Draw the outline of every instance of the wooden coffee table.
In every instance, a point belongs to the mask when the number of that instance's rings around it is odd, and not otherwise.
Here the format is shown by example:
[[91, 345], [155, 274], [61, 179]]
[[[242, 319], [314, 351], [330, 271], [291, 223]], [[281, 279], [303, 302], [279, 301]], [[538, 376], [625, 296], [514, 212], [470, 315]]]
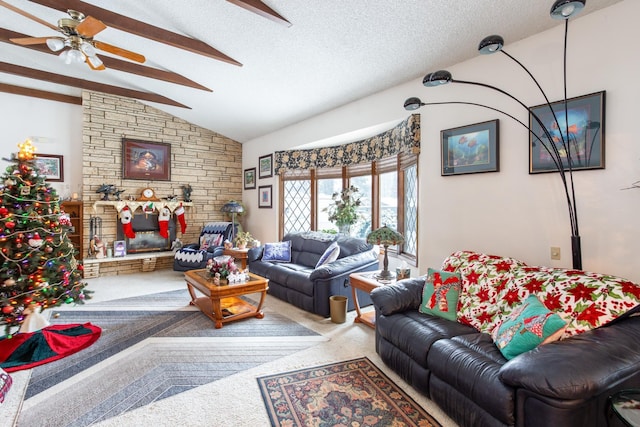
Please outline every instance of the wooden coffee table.
[[357, 288], [365, 292], [369, 293], [374, 289], [380, 286], [383, 286], [395, 283], [395, 279], [390, 282], [381, 283], [374, 277], [380, 272], [378, 271], [369, 272], [355, 273], [350, 275], [350, 284], [352, 288], [352, 295], [356, 312], [356, 316], [353, 323], [362, 323], [370, 327], [375, 329], [375, 311], [364, 313], [361, 312], [357, 296]]
[[[185, 278], [191, 298], [190, 304], [195, 305], [206, 315], [215, 322], [215, 328], [220, 329], [224, 323], [251, 317], [262, 319], [264, 315], [262, 308], [268, 288], [268, 279], [249, 272], [250, 279], [246, 282], [224, 285], [216, 285], [209, 279], [205, 269], [185, 271]], [[255, 306], [243, 300], [239, 296], [255, 293], [261, 293], [259, 304]], [[195, 290], [197, 290], [206, 296], [197, 297]]]

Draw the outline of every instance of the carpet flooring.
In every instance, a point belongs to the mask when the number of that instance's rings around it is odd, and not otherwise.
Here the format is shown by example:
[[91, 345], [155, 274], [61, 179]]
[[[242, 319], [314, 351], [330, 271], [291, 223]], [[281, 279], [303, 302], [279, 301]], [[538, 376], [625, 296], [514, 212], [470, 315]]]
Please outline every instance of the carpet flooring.
[[[79, 306], [73, 310], [52, 311], [51, 324], [58, 324], [90, 322], [104, 329], [101, 338], [91, 347], [66, 358], [33, 369], [18, 422], [18, 426], [35, 426], [47, 419], [47, 426], [86, 426], [189, 390], [313, 346], [324, 339], [321, 335], [284, 316], [265, 308], [264, 319], [247, 319], [226, 324], [220, 329], [215, 329], [212, 321], [194, 307], [187, 305], [190, 298], [185, 289], [137, 297], [120, 299], [92, 305], [88, 311]], [[184, 307], [175, 310], [176, 302], [185, 301]]]
[[257, 378], [268, 413], [273, 427], [302, 427], [311, 426], [320, 427], [345, 426], [441, 427], [441, 425], [368, 359], [364, 357], [347, 361], [328, 364]]

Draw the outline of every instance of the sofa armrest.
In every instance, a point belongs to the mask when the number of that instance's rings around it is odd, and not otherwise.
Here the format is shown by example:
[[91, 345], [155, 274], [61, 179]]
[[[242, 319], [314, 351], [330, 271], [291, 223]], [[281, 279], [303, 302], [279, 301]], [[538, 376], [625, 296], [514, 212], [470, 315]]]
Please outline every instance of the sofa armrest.
[[260, 247], [254, 247], [249, 249], [247, 255], [247, 262], [249, 263], [254, 262], [261, 259], [262, 257], [264, 247], [262, 246], [258, 246]]
[[542, 345], [531, 351], [522, 354], [509, 361], [500, 369], [499, 376], [506, 385], [529, 390], [541, 395], [562, 399], [586, 399], [598, 395], [637, 373], [640, 368], [640, 317], [632, 317], [614, 325], [606, 326], [560, 341]]
[[310, 281], [323, 280], [329, 280], [339, 276], [359, 271], [363, 267], [369, 265], [374, 262], [378, 263], [378, 258], [375, 251], [368, 251], [340, 258], [333, 262], [324, 265], [313, 270], [310, 276]]
[[425, 282], [423, 278], [412, 278], [399, 281], [392, 285], [378, 287], [371, 291], [370, 295], [377, 312], [386, 316], [396, 313], [412, 310], [418, 310], [422, 300], [422, 294]]

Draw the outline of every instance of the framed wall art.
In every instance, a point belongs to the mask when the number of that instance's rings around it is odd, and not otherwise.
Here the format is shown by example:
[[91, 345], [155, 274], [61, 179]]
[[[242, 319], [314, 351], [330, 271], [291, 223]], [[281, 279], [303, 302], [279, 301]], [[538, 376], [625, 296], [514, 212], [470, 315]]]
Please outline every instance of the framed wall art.
[[170, 180], [171, 145], [166, 143], [151, 142], [122, 138], [122, 152], [123, 174], [123, 179], [153, 180], [166, 181]]
[[60, 182], [64, 181], [63, 155], [43, 154], [36, 154], [34, 162], [34, 166], [38, 173], [46, 178], [47, 181], [54, 182]]
[[244, 170], [244, 189], [255, 189], [256, 187], [256, 168], [250, 168]]
[[[547, 104], [531, 107], [530, 112], [529, 125], [531, 130], [529, 148], [529, 173], [556, 172], [558, 168], [550, 152], [554, 153], [553, 146], [549, 145], [549, 136], [563, 162], [563, 167], [568, 170], [570, 154], [572, 170], [605, 169], [605, 163], [605, 90], [591, 94], [573, 98], [567, 100], [566, 115], [564, 101], [550, 103], [555, 114], [555, 118]], [[536, 115], [549, 132], [548, 136], [535, 118]], [[564, 143], [569, 143], [567, 148]]]
[[441, 175], [444, 176], [485, 172], [499, 172], [499, 119], [460, 127], [441, 131], [441, 146], [442, 166]]
[[258, 194], [259, 196], [259, 201], [258, 208], [272, 208], [272, 185], [268, 185], [266, 186], [260, 186]]
[[260, 179], [264, 178], [268, 178], [273, 176], [273, 154], [263, 156], [259, 157], [259, 177]]

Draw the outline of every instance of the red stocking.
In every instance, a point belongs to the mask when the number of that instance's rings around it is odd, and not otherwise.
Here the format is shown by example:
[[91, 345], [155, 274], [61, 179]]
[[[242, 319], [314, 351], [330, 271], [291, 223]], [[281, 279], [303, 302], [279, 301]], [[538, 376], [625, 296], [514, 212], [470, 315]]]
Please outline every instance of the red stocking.
[[159, 217], [158, 215], [159, 232], [162, 237], [167, 238], [169, 237], [168, 232], [168, 227], [170, 216], [170, 211], [168, 207], [164, 207], [160, 209]]
[[184, 215], [185, 211], [185, 210], [181, 203], [180, 205], [175, 211], [176, 216], [179, 222], [181, 229], [181, 233], [184, 234], [187, 226]]
[[129, 239], [135, 238], [135, 232], [133, 231], [131, 222], [132, 218], [132, 214], [128, 206], [125, 206], [120, 213], [120, 217], [124, 233]]

